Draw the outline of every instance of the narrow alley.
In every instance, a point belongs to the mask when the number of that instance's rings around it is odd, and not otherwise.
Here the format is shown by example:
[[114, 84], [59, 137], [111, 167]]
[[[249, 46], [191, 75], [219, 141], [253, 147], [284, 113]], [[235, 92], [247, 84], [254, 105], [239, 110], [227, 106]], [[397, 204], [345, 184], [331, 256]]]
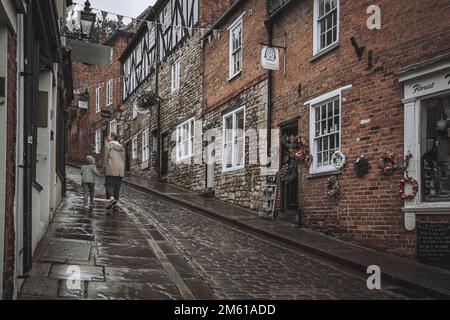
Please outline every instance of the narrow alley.
[[[301, 251], [208, 217], [128, 187], [124, 187], [120, 210], [104, 210], [104, 188], [100, 182], [96, 188], [96, 207], [92, 210], [83, 209], [79, 170], [74, 168], [68, 168], [68, 194], [53, 221], [47, 234], [41, 242], [36, 253], [30, 278], [26, 280], [19, 298], [24, 299], [251, 299], [393, 299], [427, 298], [417, 293], [383, 282], [382, 290], [367, 290], [365, 274], [358, 274], [351, 270]], [[80, 286], [76, 286], [73, 270], [79, 271]]]

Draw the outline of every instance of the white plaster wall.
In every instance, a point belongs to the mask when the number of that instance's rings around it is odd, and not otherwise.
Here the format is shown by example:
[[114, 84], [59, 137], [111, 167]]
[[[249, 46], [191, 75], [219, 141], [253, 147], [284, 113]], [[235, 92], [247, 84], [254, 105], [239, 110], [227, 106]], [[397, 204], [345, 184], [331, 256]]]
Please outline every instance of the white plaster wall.
[[[24, 98], [24, 79], [18, 75], [17, 78], [17, 94], [16, 98], [17, 104], [17, 128], [16, 137], [17, 141], [16, 146], [16, 190], [15, 213], [16, 241], [16, 258], [15, 260], [16, 266], [15, 270], [16, 276], [15, 296], [16, 295], [24, 281], [16, 277], [23, 274], [23, 178], [23, 169], [19, 166], [23, 164], [23, 138]], [[24, 54], [23, 15], [19, 15], [17, 19], [17, 65], [18, 73], [24, 71]]]
[[[0, 276], [3, 275], [4, 240], [4, 232], [5, 210], [5, 180], [6, 170], [5, 166], [0, 166]], [[5, 97], [4, 104], [0, 105], [0, 163], [6, 163], [6, 128], [7, 102]], [[0, 27], [0, 77], [7, 77], [7, 52], [6, 50], [7, 46], [7, 33], [5, 27]], [[0, 279], [0, 297], [2, 296], [3, 282], [3, 277], [1, 276]]]

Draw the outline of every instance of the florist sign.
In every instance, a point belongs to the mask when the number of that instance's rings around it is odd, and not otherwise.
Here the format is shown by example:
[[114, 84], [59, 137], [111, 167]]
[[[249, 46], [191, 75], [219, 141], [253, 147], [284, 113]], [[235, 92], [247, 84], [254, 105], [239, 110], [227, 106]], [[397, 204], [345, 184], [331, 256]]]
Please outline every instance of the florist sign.
[[414, 98], [423, 96], [431, 94], [450, 89], [450, 70], [446, 70], [433, 75], [421, 78], [417, 80], [413, 80], [406, 85], [405, 90], [405, 94], [406, 98]]

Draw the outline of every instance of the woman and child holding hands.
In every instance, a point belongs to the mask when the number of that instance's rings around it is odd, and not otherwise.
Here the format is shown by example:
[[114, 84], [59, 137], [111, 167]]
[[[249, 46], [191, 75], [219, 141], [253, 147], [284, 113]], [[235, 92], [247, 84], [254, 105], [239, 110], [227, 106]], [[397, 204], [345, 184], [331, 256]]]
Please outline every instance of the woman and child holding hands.
[[[115, 133], [109, 133], [105, 146], [102, 167], [102, 172], [105, 178], [105, 186], [108, 202], [105, 209], [110, 209], [116, 206], [119, 200], [122, 178], [124, 177], [125, 169], [125, 151], [118, 141], [118, 135]], [[82, 184], [84, 195], [84, 208], [93, 207], [94, 205], [94, 192], [96, 180], [96, 177], [102, 177], [102, 175], [97, 169], [95, 159], [91, 156], [86, 156], [85, 165], [81, 168]]]

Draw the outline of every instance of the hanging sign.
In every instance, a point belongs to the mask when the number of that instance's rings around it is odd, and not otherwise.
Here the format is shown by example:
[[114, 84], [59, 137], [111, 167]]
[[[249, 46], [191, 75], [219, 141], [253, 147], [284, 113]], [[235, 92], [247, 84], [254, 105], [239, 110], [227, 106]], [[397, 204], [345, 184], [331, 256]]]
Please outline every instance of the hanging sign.
[[101, 117], [104, 118], [111, 118], [112, 114], [113, 113], [109, 110], [102, 109], [101, 112]]
[[264, 69], [273, 70], [278, 70], [280, 69], [279, 56], [279, 50], [276, 48], [267, 46], [263, 46], [261, 54], [261, 64]]
[[78, 108], [83, 109], [88, 109], [88, 101], [86, 100], [81, 100], [81, 98], [78, 102]]

